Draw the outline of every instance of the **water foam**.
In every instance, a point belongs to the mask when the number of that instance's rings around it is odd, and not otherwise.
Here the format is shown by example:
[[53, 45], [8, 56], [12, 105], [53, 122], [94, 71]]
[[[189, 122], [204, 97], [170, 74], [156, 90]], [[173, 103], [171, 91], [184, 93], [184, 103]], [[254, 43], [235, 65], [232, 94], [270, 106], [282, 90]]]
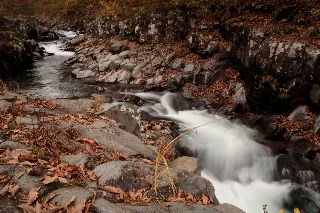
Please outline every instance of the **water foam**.
[[233, 123], [221, 116], [208, 114], [206, 111], [191, 110], [183, 111], [174, 110], [173, 103], [176, 96], [172, 93], [167, 93], [160, 95], [149, 93], [138, 93], [136, 95], [151, 102], [140, 108], [154, 116], [171, 119], [179, 123], [181, 131], [207, 123], [212, 122], [191, 132], [183, 139], [186, 146], [196, 151], [204, 169], [202, 172], [202, 176], [211, 181], [215, 188], [217, 197], [220, 203], [230, 203], [235, 205], [249, 213], [253, 213], [262, 212], [262, 206], [267, 203], [269, 212], [278, 212], [282, 207], [284, 201], [288, 201], [290, 192], [294, 188], [290, 183], [274, 182], [273, 180], [275, 172], [276, 158], [271, 155], [271, 151], [266, 147], [260, 144], [256, 143], [253, 139], [255, 132], [251, 129], [239, 124]]
[[64, 56], [69, 57], [75, 54], [73, 53], [75, 52], [68, 51], [64, 51], [64, 45], [66, 44], [59, 42], [61, 41], [57, 41], [57, 42], [44, 43], [40, 43], [40, 46], [46, 49], [44, 50], [49, 53], [52, 53], [58, 56]]

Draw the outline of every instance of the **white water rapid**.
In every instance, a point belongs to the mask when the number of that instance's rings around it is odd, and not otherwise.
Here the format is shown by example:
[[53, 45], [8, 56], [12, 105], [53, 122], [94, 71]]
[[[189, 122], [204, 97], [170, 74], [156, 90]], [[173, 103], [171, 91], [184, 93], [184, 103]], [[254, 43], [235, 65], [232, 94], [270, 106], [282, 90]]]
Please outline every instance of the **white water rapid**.
[[[176, 111], [173, 105], [174, 99], [177, 97], [172, 93], [167, 93], [160, 95], [149, 93], [138, 93], [137, 96], [150, 101], [150, 103], [143, 105], [141, 109], [154, 116], [161, 117], [173, 120], [179, 124], [182, 131], [201, 125], [212, 122], [193, 131], [183, 138], [183, 143], [196, 152], [203, 166], [202, 176], [211, 181], [215, 189], [215, 193], [220, 203], [230, 203], [242, 209], [248, 213], [263, 213], [263, 205], [267, 204], [267, 211], [270, 213], [277, 213], [283, 206], [283, 202], [289, 200], [289, 194], [294, 187], [289, 183], [276, 182], [272, 181], [275, 173], [276, 157], [272, 156], [268, 148], [255, 142], [253, 139], [255, 132], [251, 129], [239, 124], [233, 123], [220, 116], [209, 114], [205, 111], [190, 110], [186, 111]], [[289, 210], [285, 212], [293, 212]]]

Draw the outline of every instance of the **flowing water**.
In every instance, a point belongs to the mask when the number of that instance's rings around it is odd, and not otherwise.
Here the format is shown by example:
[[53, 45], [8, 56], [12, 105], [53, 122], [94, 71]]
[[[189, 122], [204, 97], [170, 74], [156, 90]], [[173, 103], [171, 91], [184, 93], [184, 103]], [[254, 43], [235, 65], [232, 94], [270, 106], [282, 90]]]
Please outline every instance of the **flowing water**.
[[[202, 176], [212, 182], [215, 189], [216, 195], [220, 203], [230, 203], [240, 208], [249, 213], [263, 212], [263, 205], [267, 204], [267, 211], [270, 213], [275, 213], [284, 207], [284, 203], [290, 203], [290, 193], [297, 187], [289, 182], [280, 182], [274, 181], [276, 169], [276, 163], [277, 157], [273, 156], [269, 148], [255, 142], [253, 138], [256, 133], [251, 129], [239, 124], [233, 123], [221, 116], [209, 114], [205, 111], [192, 110], [180, 111], [175, 110], [174, 106], [175, 94], [171, 93], [167, 93], [159, 95], [152, 93], [138, 93], [136, 95], [150, 102], [142, 107], [143, 111], [147, 112], [152, 116], [164, 118], [173, 120], [179, 124], [182, 132], [191, 128], [206, 124], [191, 132], [183, 140], [184, 145], [198, 153], [198, 157], [203, 167]], [[293, 212], [293, 208], [285, 212]]]
[[[182, 131], [211, 122], [193, 131], [183, 138], [183, 143], [197, 153], [203, 168], [202, 176], [211, 181], [215, 188], [215, 193], [220, 203], [230, 203], [240, 208], [249, 213], [263, 213], [262, 206], [268, 204], [267, 211], [270, 213], [276, 213], [283, 207], [284, 203], [290, 203], [290, 193], [298, 187], [288, 182], [280, 182], [274, 181], [277, 157], [272, 155], [271, 151], [266, 147], [255, 142], [254, 139], [256, 132], [242, 125], [231, 122], [221, 116], [209, 114], [205, 111], [193, 110], [177, 111], [174, 106], [175, 94], [171, 93], [155, 94], [157, 93], [138, 93], [137, 95], [149, 103], [142, 105], [142, 110], [153, 116], [172, 120], [176, 122], [180, 125], [180, 130]], [[65, 61], [75, 53], [64, 51], [66, 41], [76, 35], [76, 33], [61, 31], [60, 34], [64, 35], [64, 39], [58, 41], [41, 43], [41, 46], [45, 48], [46, 52], [54, 54], [36, 62], [33, 68], [21, 75], [17, 80], [20, 86], [20, 91], [30, 94], [46, 97], [56, 98], [89, 97], [94, 91], [96, 85], [89, 85], [70, 77], [70, 71], [63, 65]], [[112, 90], [117, 92], [127, 90], [127, 86], [120, 85], [116, 85]], [[319, 193], [311, 191], [316, 200], [320, 200]], [[285, 212], [292, 212], [292, 210]]]
[[70, 57], [74, 54], [74, 52], [64, 51], [65, 43], [70, 39], [76, 36], [75, 32], [60, 31], [59, 33], [64, 37], [58, 41], [48, 42], [41, 42], [40, 46], [44, 48], [47, 53], [54, 54], [45, 57], [41, 60], [36, 61], [31, 69], [28, 70], [19, 76], [15, 79], [19, 85], [21, 91], [25, 93], [30, 94], [37, 96], [56, 98], [88, 97], [93, 93], [95, 86], [93, 85], [88, 85], [81, 83], [78, 79], [73, 79], [70, 75], [70, 71], [64, 66], [64, 62]]

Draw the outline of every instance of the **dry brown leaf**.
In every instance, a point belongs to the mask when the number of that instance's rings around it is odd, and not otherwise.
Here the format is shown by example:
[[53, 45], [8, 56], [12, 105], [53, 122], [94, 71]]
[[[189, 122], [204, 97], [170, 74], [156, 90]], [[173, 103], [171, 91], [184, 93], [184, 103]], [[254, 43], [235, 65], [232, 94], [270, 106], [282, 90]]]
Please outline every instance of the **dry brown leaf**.
[[38, 192], [40, 188], [40, 187], [36, 188], [31, 189], [28, 195], [28, 199], [27, 204], [31, 204], [37, 199], [39, 192]]
[[1, 189], [0, 194], [2, 197], [3, 195], [4, 197], [5, 193], [6, 195], [9, 190], [9, 184], [6, 185]]
[[72, 203], [74, 203], [76, 197], [77, 196], [73, 195], [70, 200], [68, 204], [67, 205], [68, 208]]
[[56, 175], [52, 177], [50, 176], [44, 176], [44, 181], [43, 182], [45, 185], [53, 182], [58, 179], [58, 176]]
[[35, 206], [36, 213], [42, 213], [42, 207], [39, 202], [36, 202], [36, 208]]
[[74, 208], [68, 209], [68, 212], [70, 213], [79, 213], [83, 212], [83, 210], [86, 206], [86, 199], [83, 199], [83, 200], [73, 207]]
[[47, 203], [52, 199], [58, 195], [59, 194], [52, 194], [47, 197], [46, 198], [43, 202], [43, 204], [46, 204]]
[[116, 187], [110, 186], [102, 186], [102, 188], [106, 191], [113, 193], [119, 193], [117, 194], [121, 193], [125, 193], [122, 191], [122, 189]]
[[68, 183], [67, 179], [66, 179], [62, 177], [58, 177], [58, 181], [62, 183], [67, 184]]
[[12, 195], [9, 197], [12, 197], [18, 192], [20, 188], [19, 185], [13, 185], [9, 186], [9, 191], [8, 192]]
[[209, 201], [209, 200], [208, 196], [207, 196], [203, 194], [202, 199], [202, 204], [204, 205], [208, 205]]
[[17, 150], [13, 150], [11, 153], [13, 159], [18, 159], [20, 155], [31, 155], [32, 153], [33, 152], [23, 149], [15, 149]]
[[23, 212], [32, 213], [36, 213], [36, 208], [33, 207], [27, 204], [21, 204], [17, 206], [25, 211]]

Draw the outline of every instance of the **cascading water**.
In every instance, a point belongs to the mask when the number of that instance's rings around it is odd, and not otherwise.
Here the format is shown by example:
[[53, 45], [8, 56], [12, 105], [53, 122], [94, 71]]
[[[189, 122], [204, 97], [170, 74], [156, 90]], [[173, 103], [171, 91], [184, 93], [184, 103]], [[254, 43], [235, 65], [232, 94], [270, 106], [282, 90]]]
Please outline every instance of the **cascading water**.
[[76, 36], [76, 33], [71, 31], [59, 31], [63, 38], [55, 41], [45, 42], [40, 42], [40, 46], [44, 48], [49, 55], [45, 57], [41, 60], [35, 61], [33, 69], [28, 70], [19, 76], [16, 79], [20, 86], [20, 91], [29, 94], [40, 96], [56, 98], [62, 98], [85, 97], [90, 96], [94, 89], [94, 85], [87, 85], [83, 84], [76, 80], [70, 77], [70, 72], [68, 73], [63, 65], [66, 60], [74, 54], [74, 52], [64, 50], [66, 41]]
[[220, 116], [208, 114], [206, 111], [189, 110], [185, 111], [176, 111], [173, 104], [176, 95], [171, 93], [165, 93], [163, 96], [150, 93], [138, 93], [136, 96], [151, 101], [140, 108], [151, 115], [173, 120], [179, 124], [182, 131], [204, 124], [209, 123], [191, 132], [184, 139], [183, 143], [189, 148], [193, 150], [197, 153], [203, 167], [202, 176], [211, 181], [215, 188], [216, 195], [220, 203], [230, 203], [240, 208], [249, 213], [263, 212], [261, 207], [266, 204], [268, 205], [267, 211], [271, 213], [278, 212], [283, 206], [283, 202], [288, 201], [290, 192], [294, 187], [291, 183], [277, 182], [273, 181], [275, 173], [276, 157], [271, 156], [271, 151], [266, 147], [257, 143], [253, 139], [254, 131], [242, 125], [233, 123]]

